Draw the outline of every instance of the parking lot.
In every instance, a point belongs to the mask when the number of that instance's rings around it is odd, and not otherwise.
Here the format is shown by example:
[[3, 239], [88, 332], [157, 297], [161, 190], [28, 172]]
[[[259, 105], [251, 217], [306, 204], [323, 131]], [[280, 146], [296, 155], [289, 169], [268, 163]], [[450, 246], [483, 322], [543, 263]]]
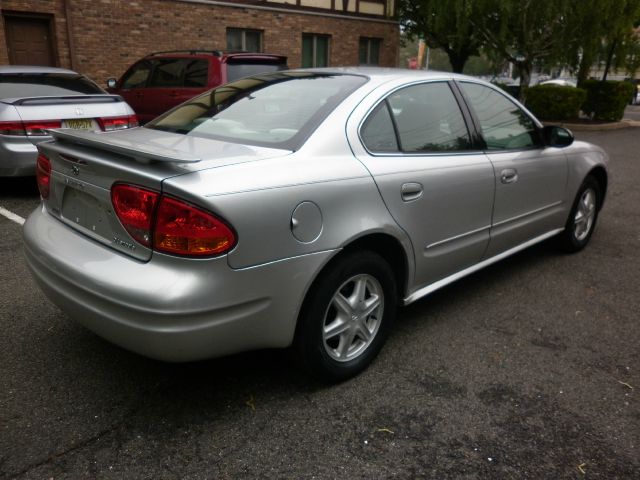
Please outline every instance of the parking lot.
[[[115, 347], [74, 323], [43, 297], [28, 273], [22, 253], [20, 223], [0, 215], [0, 478], [196, 478], [436, 478], [441, 479], [508, 478], [557, 479], [561, 478], [640, 479], [640, 253], [640, 158], [640, 128], [605, 132], [577, 132], [577, 137], [603, 146], [611, 156], [611, 180], [606, 202], [590, 245], [581, 254], [560, 255], [551, 243], [541, 244], [460, 281], [400, 311], [398, 321], [384, 350], [368, 371], [345, 383], [328, 387], [308, 379], [291, 364], [287, 352], [262, 351], [191, 364], [166, 364], [149, 360]], [[0, 179], [0, 207], [24, 219], [39, 203], [35, 180]]]

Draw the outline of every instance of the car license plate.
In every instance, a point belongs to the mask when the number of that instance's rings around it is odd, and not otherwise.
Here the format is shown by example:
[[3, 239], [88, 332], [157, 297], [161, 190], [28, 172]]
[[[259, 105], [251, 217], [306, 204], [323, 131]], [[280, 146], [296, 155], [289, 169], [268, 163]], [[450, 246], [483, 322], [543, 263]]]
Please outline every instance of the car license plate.
[[63, 128], [69, 128], [83, 130], [95, 130], [93, 119], [69, 119], [63, 121]]

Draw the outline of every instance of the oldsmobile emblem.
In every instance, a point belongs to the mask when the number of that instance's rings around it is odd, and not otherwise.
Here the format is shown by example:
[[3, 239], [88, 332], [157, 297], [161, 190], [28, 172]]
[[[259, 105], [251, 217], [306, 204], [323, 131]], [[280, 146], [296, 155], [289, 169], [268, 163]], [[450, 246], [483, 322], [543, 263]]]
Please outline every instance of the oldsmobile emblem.
[[117, 245], [128, 249], [132, 251], [134, 251], [136, 248], [134, 244], [123, 240], [116, 236], [114, 236], [113, 239], [113, 243]]

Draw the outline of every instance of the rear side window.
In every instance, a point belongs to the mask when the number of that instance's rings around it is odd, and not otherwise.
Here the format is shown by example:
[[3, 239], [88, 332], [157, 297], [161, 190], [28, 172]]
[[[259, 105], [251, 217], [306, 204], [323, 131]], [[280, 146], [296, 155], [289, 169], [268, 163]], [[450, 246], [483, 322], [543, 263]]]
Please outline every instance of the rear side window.
[[85, 77], [77, 74], [51, 73], [45, 74], [6, 74], [0, 75], [0, 99], [11, 98], [23, 98], [28, 97], [51, 96], [86, 95], [89, 94], [104, 94], [105, 92], [94, 83]]
[[397, 140], [387, 102], [383, 100], [374, 110], [365, 121], [361, 130], [361, 134], [362, 140], [368, 150], [372, 152], [396, 152], [399, 150]]
[[534, 122], [524, 111], [502, 94], [490, 88], [483, 85], [465, 82], [461, 82], [460, 84], [479, 120], [483, 136], [488, 150], [502, 150], [534, 148], [540, 145], [537, 128]]
[[208, 62], [205, 60], [188, 60], [184, 72], [184, 87], [207, 87]]
[[471, 148], [470, 136], [465, 121], [455, 97], [447, 82], [433, 82], [409, 86], [392, 93], [374, 110], [361, 129], [361, 137], [367, 148], [372, 152], [382, 152], [401, 151], [406, 153], [463, 151]]
[[183, 82], [182, 80], [186, 65], [186, 61], [183, 59], [165, 59], [157, 61], [157, 62], [151, 76], [148, 87], [178, 87], [182, 86]]
[[257, 74], [274, 72], [288, 69], [285, 63], [263, 62], [254, 62], [230, 59], [227, 64], [227, 82], [235, 81], [241, 78]]
[[443, 82], [414, 85], [393, 93], [388, 100], [396, 122], [402, 152], [430, 152], [468, 150], [471, 146], [470, 137], [463, 117], [457, 102], [448, 84]]

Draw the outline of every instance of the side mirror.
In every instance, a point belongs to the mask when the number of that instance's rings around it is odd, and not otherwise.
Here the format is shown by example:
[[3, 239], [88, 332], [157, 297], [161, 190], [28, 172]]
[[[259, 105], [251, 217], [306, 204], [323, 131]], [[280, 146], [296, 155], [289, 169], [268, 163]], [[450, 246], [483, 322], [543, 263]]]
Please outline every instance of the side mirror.
[[574, 142], [574, 137], [571, 131], [565, 128], [557, 126], [545, 126], [542, 131], [542, 133], [545, 145], [555, 147], [565, 147], [570, 145]]
[[108, 88], [112, 89], [116, 87], [117, 81], [115, 78], [108, 78], [106, 83]]

